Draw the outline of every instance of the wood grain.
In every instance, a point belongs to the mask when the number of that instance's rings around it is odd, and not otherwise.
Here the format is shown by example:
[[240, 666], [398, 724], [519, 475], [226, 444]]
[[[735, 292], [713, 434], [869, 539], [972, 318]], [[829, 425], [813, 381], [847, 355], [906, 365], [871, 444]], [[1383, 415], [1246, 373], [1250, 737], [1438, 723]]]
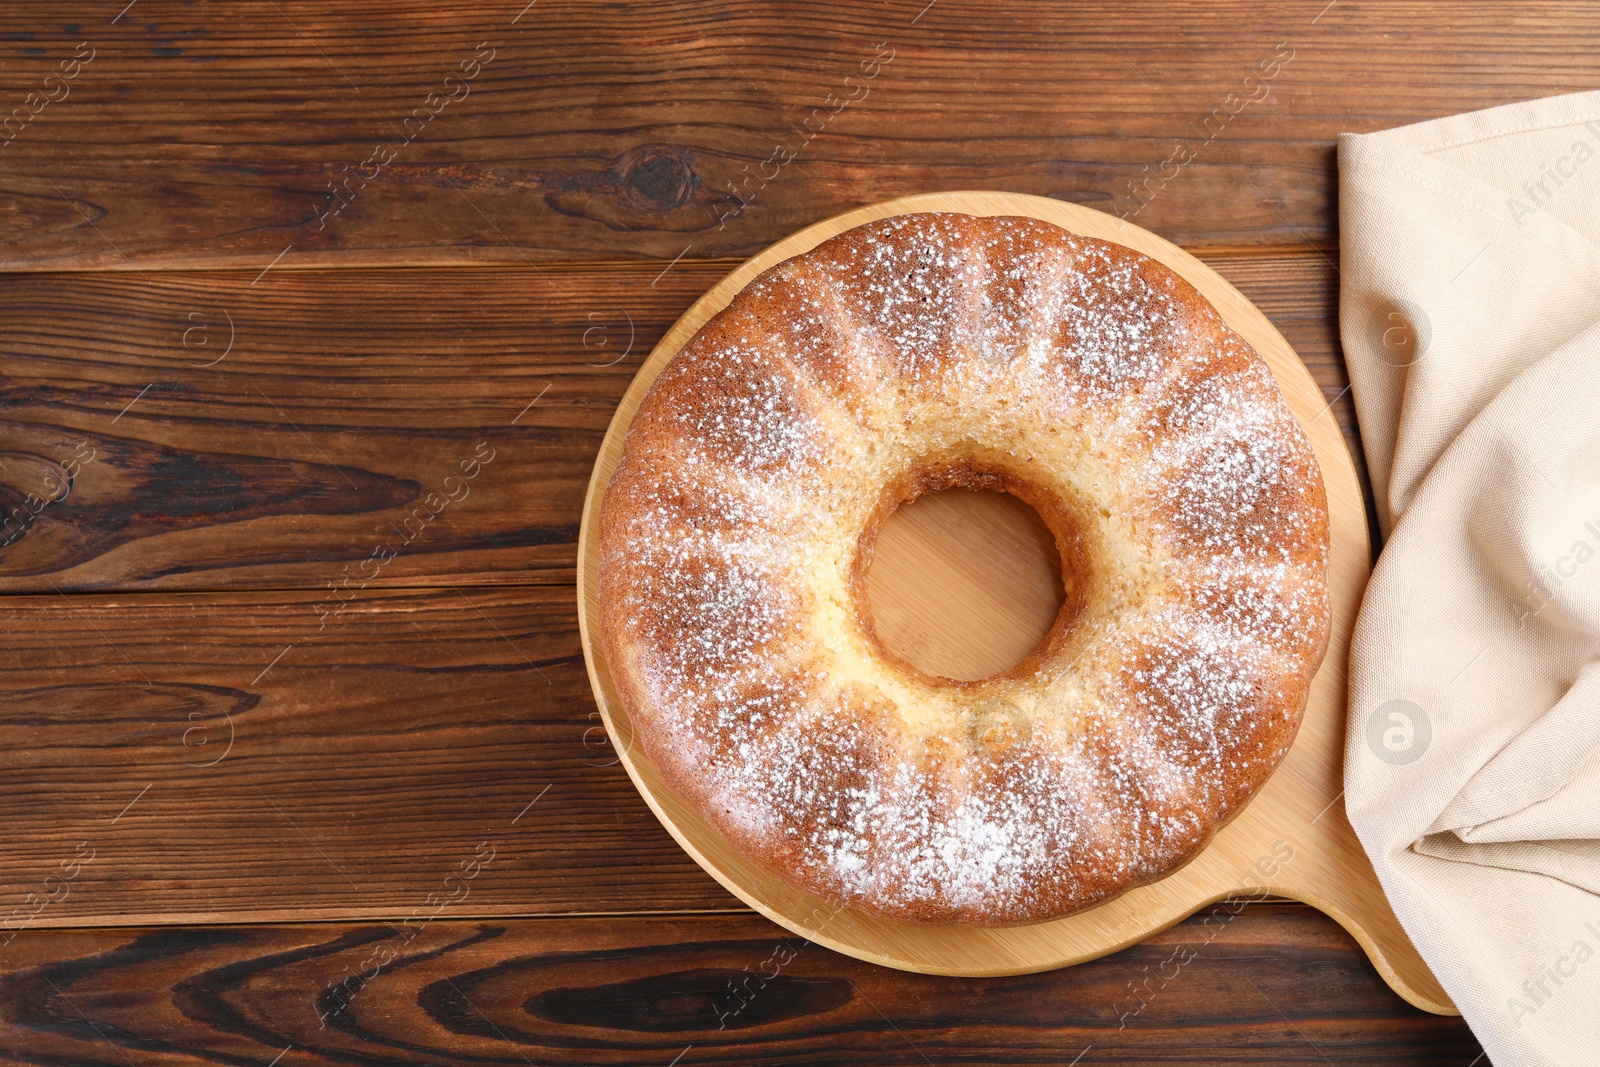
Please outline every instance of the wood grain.
[[[304, 0], [205, 6], [146, 0], [65, 8], [40, 0], [9, 4], [5, 63], [0, 65], [0, 117], [8, 117], [0, 193], [0, 265], [11, 268], [233, 266], [254, 272], [316, 266], [747, 256], [792, 230], [843, 209], [915, 192], [955, 188], [1003, 188], [1132, 212], [1140, 223], [1190, 247], [1334, 245], [1335, 136], [1591, 86], [1600, 81], [1600, 45], [1584, 9], [1545, 0], [1474, 5], [1308, 0], [1304, 3], [1082, 2], [998, 9], [982, 0], [775, 3], [668, 0], [615, 8], [574, 1], [445, 7], [426, 0], [352, 0], [333, 9]], [[71, 82], [44, 84], [84, 44], [94, 55]], [[1259, 76], [1275, 55], [1290, 55], [1272, 79]]]
[[[583, 489], [610, 415], [645, 355], [686, 308], [735, 265], [724, 262], [662, 267], [291, 272], [252, 288], [249, 275], [222, 273], [0, 275], [0, 410], [0, 537], [0, 592], [161, 589], [320, 588], [351, 574], [375, 586], [571, 581]], [[1213, 256], [1207, 261], [1264, 309], [1307, 362], [1352, 444], [1353, 416], [1336, 342], [1334, 266], [1318, 252]], [[485, 440], [497, 453], [459, 504], [453, 503], [381, 568], [363, 562], [402, 533], [394, 529]], [[41, 506], [80, 447], [90, 449], [66, 498]]]
[[0, 952], [0, 1062], [43, 1065], [231, 1063], [338, 1064], [784, 1064], [1146, 1064], [1150, 1063], [1468, 1065], [1482, 1053], [1462, 1021], [1401, 1008], [1337, 925], [1292, 904], [1221, 905], [1114, 958], [1046, 974], [986, 980], [937, 978], [881, 969], [806, 944], [751, 916], [572, 919], [386, 926], [357, 924], [26, 932]]
[[[675, 290], [651, 290], [635, 270], [595, 294], [595, 272], [546, 274], [522, 271], [285, 274], [271, 289], [250, 288], [248, 276], [221, 274], [11, 276], [0, 282], [0, 334], [8, 352], [0, 443], [0, 498], [13, 524], [0, 537], [0, 588], [12, 591], [96, 588], [323, 587], [346, 571], [381, 585], [568, 579], [582, 488], [610, 408], [636, 366], [629, 339], [679, 310], [686, 286], [703, 284], [708, 272], [685, 272]], [[360, 567], [380, 544], [405, 538], [407, 517], [449, 478], [469, 482], [454, 501], [381, 567]], [[83, 447], [89, 456], [66, 497], [31, 514], [57, 466]], [[469, 481], [459, 469], [486, 441], [493, 460]]]
[[880, 528], [864, 587], [876, 635], [890, 653], [929, 675], [973, 681], [1010, 669], [1032, 653], [1045, 637], [1066, 599], [1066, 583], [1081, 581], [1081, 576], [1064, 573], [1053, 534], [1038, 513], [1017, 498], [1001, 493], [952, 490], [922, 496], [898, 508]]
[[[643, 806], [605, 739], [581, 664], [570, 587], [368, 590], [321, 617], [315, 593], [1, 597], [0, 799], [7, 830], [0, 838], [0, 940], [17, 928], [104, 923], [398, 917], [450, 896], [452, 916], [731, 907], [735, 903], [682, 853]], [[500, 856], [463, 900], [444, 881], [487, 840]]]

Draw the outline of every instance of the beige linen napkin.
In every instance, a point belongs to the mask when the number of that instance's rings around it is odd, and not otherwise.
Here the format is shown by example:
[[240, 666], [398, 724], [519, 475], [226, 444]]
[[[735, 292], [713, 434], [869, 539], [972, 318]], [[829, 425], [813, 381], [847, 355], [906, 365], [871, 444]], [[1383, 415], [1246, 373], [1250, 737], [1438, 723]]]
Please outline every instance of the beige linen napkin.
[[1396, 913], [1498, 1067], [1600, 1064], [1600, 91], [1519, 104], [1340, 140], [1341, 332], [1365, 452], [1387, 541], [1361, 606], [1351, 656], [1345, 804]]

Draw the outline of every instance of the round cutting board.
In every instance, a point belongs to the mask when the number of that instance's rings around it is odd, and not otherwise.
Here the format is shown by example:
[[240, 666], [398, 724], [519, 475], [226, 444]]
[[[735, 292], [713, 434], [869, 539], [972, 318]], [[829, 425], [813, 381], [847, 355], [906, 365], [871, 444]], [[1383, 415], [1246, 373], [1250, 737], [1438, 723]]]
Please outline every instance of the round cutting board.
[[[1427, 1011], [1454, 1015], [1455, 1009], [1408, 939], [1389, 907], [1341, 805], [1345, 724], [1345, 661], [1358, 603], [1369, 573], [1370, 550], [1363, 501], [1352, 460], [1320, 391], [1302, 362], [1265, 316], [1210, 268], [1166, 240], [1110, 215], [1056, 200], [1022, 194], [959, 192], [917, 195], [856, 209], [794, 233], [736, 269], [692, 306], [647, 358], [615, 414], [593, 471], [583, 512], [577, 572], [581, 640], [597, 702], [616, 751], [646, 802], [686, 851], [723, 886], [774, 922], [809, 940], [869, 962], [924, 973], [971, 976], [1029, 973], [1085, 962], [1128, 946], [1221, 899], [1270, 894], [1302, 900], [1331, 916], [1356, 938], [1387, 982], [1407, 1001]], [[1330, 588], [1333, 626], [1327, 657], [1314, 681], [1298, 739], [1266, 785], [1195, 859], [1170, 876], [1081, 913], [1040, 924], [999, 928], [952, 925], [919, 926], [889, 922], [796, 889], [737, 854], [715, 830], [664, 786], [615, 693], [597, 631], [598, 523], [600, 501], [622, 452], [623, 438], [651, 383], [693, 334], [762, 271], [854, 226], [887, 216], [922, 211], [1031, 216], [1087, 236], [1118, 243], [1157, 259], [1190, 281], [1267, 362], [1317, 452], [1331, 512]]]

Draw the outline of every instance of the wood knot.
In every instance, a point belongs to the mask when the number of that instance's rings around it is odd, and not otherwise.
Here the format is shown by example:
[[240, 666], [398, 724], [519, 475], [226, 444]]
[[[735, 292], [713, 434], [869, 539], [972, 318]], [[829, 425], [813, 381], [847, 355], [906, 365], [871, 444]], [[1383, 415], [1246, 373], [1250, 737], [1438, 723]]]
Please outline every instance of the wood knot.
[[625, 153], [616, 161], [621, 173], [623, 194], [635, 207], [655, 211], [671, 211], [689, 202], [699, 184], [688, 158], [677, 149], [658, 146], [644, 146]]

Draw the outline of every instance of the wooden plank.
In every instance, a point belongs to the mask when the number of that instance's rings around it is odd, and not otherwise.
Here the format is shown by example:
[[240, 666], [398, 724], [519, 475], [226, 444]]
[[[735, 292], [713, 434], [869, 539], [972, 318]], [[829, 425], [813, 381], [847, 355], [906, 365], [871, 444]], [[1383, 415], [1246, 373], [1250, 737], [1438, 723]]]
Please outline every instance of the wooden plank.
[[[248, 275], [14, 275], [0, 278], [0, 341], [8, 352], [0, 479], [9, 525], [0, 538], [0, 589], [50, 592], [51, 588], [322, 587], [347, 572], [377, 585], [570, 579], [579, 510], [595, 450], [616, 402], [649, 344], [722, 269], [683, 270], [667, 285], [651, 288], [646, 272], [425, 271], [288, 273], [252, 289]], [[39, 505], [64, 491], [58, 464], [87, 456], [66, 499]], [[425, 522], [413, 514], [432, 492], [451, 500]], [[397, 557], [363, 566], [385, 544]]]
[[616, 762], [593, 704], [579, 651], [570, 586], [366, 591], [331, 605], [314, 592], [0, 598], [0, 628], [7, 636], [0, 671], [0, 792], [7, 818], [0, 844], [0, 932], [17, 928], [105, 923], [396, 917], [421, 907], [484, 843], [498, 858], [453, 907], [457, 915], [490, 915], [728, 907], [735, 904], [662, 830]]
[[1061, 971], [1002, 979], [936, 978], [877, 968], [807, 944], [753, 916], [599, 918], [384, 926], [357, 924], [26, 932], [0, 952], [0, 1062], [23, 1064], [311, 1064], [782, 1064], [1092, 1064], [1205, 1063], [1223, 1065], [1381, 1063], [1394, 1066], [1475, 1063], [1482, 1052], [1461, 1019], [1425, 1015], [1394, 999], [1351, 941], [1332, 921], [1300, 905], [1222, 904], [1119, 955]]
[[[734, 263], [580, 268], [289, 272], [253, 287], [248, 275], [225, 273], [0, 275], [0, 346], [6, 353], [6, 378], [0, 391], [0, 592], [159, 589], [325, 588], [348, 577], [369, 587], [571, 581], [582, 496], [599, 442], [618, 400], [644, 357], [678, 316]], [[1337, 348], [1335, 268], [1321, 253], [1309, 251], [1215, 255], [1207, 261], [1260, 305], [1307, 362], [1353, 447], [1352, 412]], [[427, 494], [457, 495], [436, 514]]]
[[1116, 4], [1103, 0], [1002, 10], [980, 0], [785, 3], [672, 0], [612, 8], [561, 2], [444, 8], [427, 0], [352, 0], [333, 9], [303, 0], [212, 7], [109, 0], [92, 10], [24, 0], [9, 5], [0, 101], [5, 174], [0, 184], [0, 265], [13, 268], [235, 266], [252, 272], [314, 265], [745, 256], [801, 226], [850, 207], [926, 190], [987, 188], [1047, 195], [1120, 211], [1185, 246], [1334, 244], [1334, 137], [1596, 84], [1600, 50], [1585, 7], [1535, 0], [1479, 8], [1436, 1], [1387, 4], [1372, 0]]

